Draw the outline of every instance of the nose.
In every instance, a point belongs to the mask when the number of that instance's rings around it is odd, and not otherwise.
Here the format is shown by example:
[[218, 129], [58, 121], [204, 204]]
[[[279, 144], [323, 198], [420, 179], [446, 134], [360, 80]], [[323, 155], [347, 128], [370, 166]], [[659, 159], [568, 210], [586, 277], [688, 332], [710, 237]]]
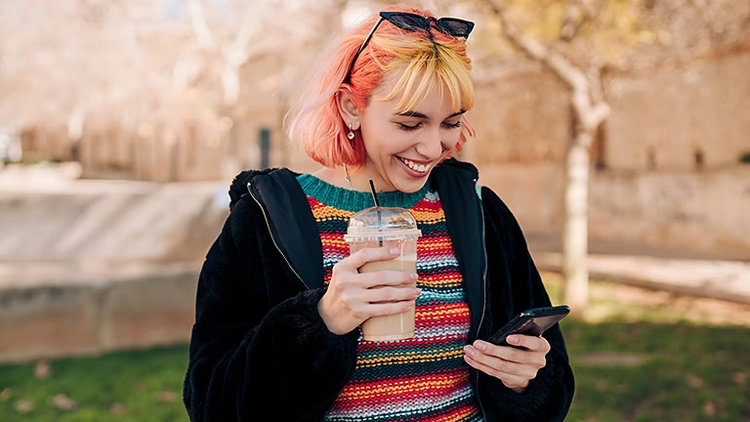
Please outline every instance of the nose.
[[435, 160], [439, 158], [443, 151], [440, 127], [437, 128], [430, 128], [430, 130], [423, 131], [416, 148], [417, 153], [419, 154], [427, 160]]

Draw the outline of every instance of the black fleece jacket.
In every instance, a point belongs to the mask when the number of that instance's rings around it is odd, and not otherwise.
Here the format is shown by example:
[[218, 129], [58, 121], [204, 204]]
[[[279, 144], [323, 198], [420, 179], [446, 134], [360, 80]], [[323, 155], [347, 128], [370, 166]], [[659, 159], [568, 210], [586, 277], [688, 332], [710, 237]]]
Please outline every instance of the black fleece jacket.
[[[240, 173], [230, 188], [231, 212], [221, 233], [207, 254], [199, 279], [196, 307], [196, 319], [192, 332], [189, 363], [184, 385], [184, 403], [192, 422], [267, 421], [320, 421], [355, 370], [358, 330], [341, 336], [330, 333], [317, 312], [317, 303], [324, 294], [322, 248], [317, 227], [304, 194], [291, 170], [280, 169]], [[474, 166], [451, 159], [435, 167], [430, 177], [443, 202], [447, 225], [464, 282], [471, 315], [470, 340], [487, 338], [516, 314], [531, 307], [549, 306], [550, 301], [530, 256], [520, 227], [509, 209], [489, 188], [481, 188], [481, 201], [475, 191], [478, 174]], [[573, 398], [574, 382], [562, 334], [557, 324], [543, 335], [553, 347], [547, 356], [547, 364], [523, 393], [514, 393], [496, 379], [471, 368], [473, 385], [486, 421], [563, 421]]]

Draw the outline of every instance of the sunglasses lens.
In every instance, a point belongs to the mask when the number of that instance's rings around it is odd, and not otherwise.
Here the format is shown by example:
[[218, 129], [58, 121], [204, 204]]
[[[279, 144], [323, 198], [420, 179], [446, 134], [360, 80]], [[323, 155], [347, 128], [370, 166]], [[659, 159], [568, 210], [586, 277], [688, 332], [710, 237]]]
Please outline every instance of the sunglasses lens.
[[420, 15], [410, 13], [398, 12], [381, 12], [380, 16], [402, 29], [412, 31], [417, 31], [419, 30], [430, 31], [430, 22], [435, 21], [440, 30], [450, 35], [458, 37], [468, 37], [474, 27], [474, 23], [466, 20], [454, 18], [442, 18], [438, 19], [432, 18], [425, 18]]
[[438, 20], [438, 22], [441, 28], [447, 33], [454, 36], [464, 37], [468, 37], [474, 27], [474, 23], [469, 21], [459, 19], [449, 18], [442, 18]]
[[402, 29], [409, 30], [429, 30], [429, 24], [426, 19], [421, 16], [409, 13], [392, 13], [388, 19], [391, 22]]

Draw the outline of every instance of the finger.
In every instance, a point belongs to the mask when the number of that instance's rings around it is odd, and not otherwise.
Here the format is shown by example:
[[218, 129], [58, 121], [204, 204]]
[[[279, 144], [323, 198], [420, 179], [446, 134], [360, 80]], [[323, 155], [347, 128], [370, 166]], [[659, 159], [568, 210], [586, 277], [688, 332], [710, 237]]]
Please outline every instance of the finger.
[[499, 371], [492, 367], [476, 360], [467, 355], [464, 360], [471, 366], [478, 370], [501, 380], [508, 388], [513, 388], [524, 385], [531, 379], [534, 379], [525, 376]]
[[415, 307], [415, 303], [412, 299], [412, 301], [405, 301], [390, 303], [377, 303], [368, 305], [368, 312], [369, 317], [391, 315], [403, 313], [407, 312]]
[[547, 353], [550, 349], [550, 345], [546, 339], [542, 337], [515, 334], [507, 337], [506, 341], [512, 346], [521, 347], [531, 351]]
[[473, 367], [494, 377], [510, 382], [522, 381], [534, 378], [537, 372], [535, 368], [527, 365], [506, 361], [483, 353], [475, 349], [471, 346], [464, 347], [465, 353], [465, 361]]
[[488, 373], [492, 372], [492, 374], [499, 373], [504, 373], [518, 375], [523, 371], [517, 368], [522, 365], [515, 362], [510, 362], [492, 355], [486, 353], [476, 347], [468, 345], [464, 347], [465, 355], [475, 362], [481, 363], [484, 366], [492, 369]]
[[416, 283], [418, 276], [416, 273], [411, 273], [402, 271], [385, 270], [368, 273], [363, 273], [358, 276], [358, 282], [367, 288], [373, 288], [377, 286], [394, 286], [407, 285]]
[[366, 300], [371, 303], [393, 302], [402, 301], [413, 301], [418, 297], [421, 292], [420, 288], [404, 287], [378, 286], [367, 291], [366, 296]]
[[483, 353], [506, 361], [518, 363], [527, 363], [535, 361], [535, 355], [539, 352], [532, 352], [528, 350], [510, 346], [500, 346], [484, 341], [478, 340], [473, 343], [473, 347]]
[[478, 340], [473, 343], [474, 348], [485, 354], [501, 359], [505, 361], [517, 363], [525, 365], [529, 365], [540, 368], [546, 366], [546, 352], [510, 346], [499, 346], [480, 340]]
[[482, 357], [475, 354], [473, 355], [468, 352], [464, 356], [464, 360], [471, 366], [476, 369], [489, 375], [499, 379], [504, 379], [512, 377], [519, 377], [515, 374], [510, 374], [500, 369], [494, 367], [486, 362], [482, 360]]
[[376, 248], [365, 248], [360, 250], [346, 258], [342, 259], [337, 265], [348, 270], [356, 270], [369, 262], [377, 261], [381, 261], [393, 259], [399, 256], [401, 252], [399, 248], [393, 248], [380, 247]]

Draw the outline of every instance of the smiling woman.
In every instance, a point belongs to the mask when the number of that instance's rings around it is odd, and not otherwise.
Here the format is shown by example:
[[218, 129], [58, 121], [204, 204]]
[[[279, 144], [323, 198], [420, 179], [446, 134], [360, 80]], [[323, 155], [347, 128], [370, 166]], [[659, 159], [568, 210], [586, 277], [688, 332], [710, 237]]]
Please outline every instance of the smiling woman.
[[[290, 137], [302, 145], [311, 157], [326, 167], [347, 166], [365, 167], [366, 156], [363, 141], [364, 134], [357, 130], [361, 123], [348, 113], [351, 107], [355, 110], [365, 110], [371, 101], [388, 102], [392, 109], [388, 112], [415, 113], [417, 104], [424, 104], [427, 94], [446, 100], [452, 113], [472, 108], [474, 100], [474, 87], [470, 76], [471, 62], [466, 53], [466, 38], [472, 29], [465, 30], [462, 36], [453, 36], [440, 30], [403, 30], [398, 25], [382, 24], [383, 17], [379, 16], [354, 29], [323, 63], [317, 77], [318, 83], [312, 86], [299, 103], [299, 108], [290, 127]], [[465, 121], [451, 152], [458, 152], [466, 140], [474, 135], [471, 125]], [[354, 132], [354, 138], [348, 138], [348, 128]], [[453, 19], [459, 22], [467, 22], [473, 29], [473, 24], [467, 21]], [[434, 120], [440, 116], [431, 116]]]
[[[425, 11], [392, 6], [351, 31], [323, 62], [316, 81], [292, 115], [290, 134], [322, 168], [311, 174], [297, 174], [287, 169], [242, 172], [230, 187], [232, 211], [221, 234], [207, 256], [200, 277], [184, 399], [192, 421], [265, 420], [302, 421], [383, 421], [387, 420], [444, 421], [563, 421], [572, 400], [574, 383], [562, 334], [557, 324], [540, 336], [512, 335], [502, 347], [484, 341], [516, 314], [529, 308], [550, 306], [550, 300], [528, 251], [520, 227], [507, 207], [489, 188], [478, 188], [476, 167], [450, 158], [475, 134], [465, 114], [474, 104], [474, 90], [465, 43], [475, 24], [460, 18], [438, 18]], [[401, 250], [382, 247], [364, 248], [350, 254], [344, 237], [350, 218], [372, 204], [370, 181], [381, 192], [375, 195], [380, 206], [408, 209], [421, 233], [409, 269], [364, 271], [363, 266], [385, 268], [399, 257]], [[413, 337], [385, 342], [368, 341], [361, 334], [361, 324], [373, 317], [386, 317], [414, 311]]]
[[[464, 101], [460, 97], [451, 97], [444, 88], [445, 83], [436, 78], [425, 84], [416, 84], [415, 90], [423, 86], [424, 92], [417, 94], [397, 91], [407, 73], [397, 68], [370, 96], [369, 104], [363, 109], [358, 109], [345, 89], [337, 97], [337, 106], [343, 119], [351, 122], [352, 128], [359, 127], [359, 134], [354, 137], [353, 142], [362, 144], [365, 153], [360, 162], [342, 163], [356, 166], [356, 172], [351, 176], [352, 188], [366, 190], [368, 180], [373, 180], [378, 189], [386, 191], [416, 192], [424, 186], [431, 169], [459, 148], [465, 138], [466, 132], [471, 133], [465, 119]], [[341, 176], [341, 171], [335, 168], [326, 167], [315, 173], [317, 177], [335, 185], [344, 180]], [[427, 80], [430, 76], [425, 74], [421, 80]]]

